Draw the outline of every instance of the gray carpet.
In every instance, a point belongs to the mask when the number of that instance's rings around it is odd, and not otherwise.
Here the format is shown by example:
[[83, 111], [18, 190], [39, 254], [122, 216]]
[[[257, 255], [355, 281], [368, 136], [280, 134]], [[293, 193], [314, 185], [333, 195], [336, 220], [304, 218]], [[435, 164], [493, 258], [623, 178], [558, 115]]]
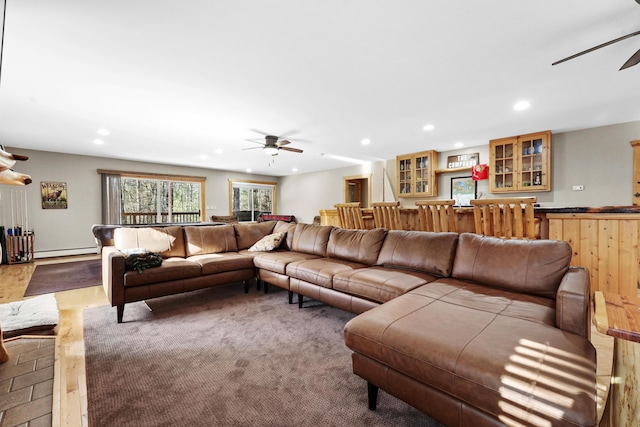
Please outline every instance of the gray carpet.
[[340, 310], [313, 302], [301, 310], [287, 303], [286, 292], [276, 288], [266, 296], [254, 289], [245, 295], [240, 284], [149, 300], [150, 311], [144, 303], [126, 304], [124, 324], [117, 324], [115, 309], [107, 306], [86, 309], [83, 314], [86, 355], [89, 426], [112, 426], [439, 426], [437, 422], [381, 390], [376, 411], [367, 410], [366, 382], [352, 373], [350, 353], [343, 340], [343, 326], [353, 315]]

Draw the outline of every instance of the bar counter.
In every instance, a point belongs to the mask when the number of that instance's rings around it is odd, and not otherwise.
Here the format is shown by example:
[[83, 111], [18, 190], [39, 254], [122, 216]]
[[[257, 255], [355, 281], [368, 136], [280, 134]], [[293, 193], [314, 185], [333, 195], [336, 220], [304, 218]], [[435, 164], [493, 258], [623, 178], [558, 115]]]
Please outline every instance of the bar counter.
[[[638, 285], [640, 278], [640, 206], [605, 206], [601, 207], [535, 207], [535, 214], [538, 230], [538, 237], [542, 239], [566, 240], [572, 247], [572, 265], [585, 267], [589, 270], [591, 281], [591, 292], [601, 291], [634, 297], [638, 296]], [[457, 232], [475, 232], [472, 207], [458, 207], [454, 209]], [[402, 227], [406, 230], [420, 230], [417, 208], [400, 208]], [[320, 210], [321, 224], [340, 226], [337, 209]], [[374, 228], [373, 209], [362, 208], [366, 228]]]

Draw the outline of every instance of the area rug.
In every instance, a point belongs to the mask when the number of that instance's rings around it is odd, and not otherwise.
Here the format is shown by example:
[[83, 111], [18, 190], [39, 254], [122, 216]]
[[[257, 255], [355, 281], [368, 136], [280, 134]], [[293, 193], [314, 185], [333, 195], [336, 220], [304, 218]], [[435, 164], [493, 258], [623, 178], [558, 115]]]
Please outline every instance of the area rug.
[[86, 360], [89, 426], [97, 427], [109, 419], [109, 425], [126, 426], [351, 426], [441, 426], [434, 420], [381, 390], [376, 411], [368, 411], [366, 382], [351, 372], [351, 351], [343, 343], [343, 326], [354, 315], [316, 302], [299, 310], [296, 304], [288, 305], [286, 292], [277, 288], [267, 295], [254, 291], [244, 295], [242, 285], [219, 287], [129, 304], [125, 308], [125, 322], [117, 325], [115, 308], [105, 306], [85, 309], [83, 314]]
[[42, 265], [37, 265], [32, 276], [25, 292], [24, 296], [28, 296], [44, 294], [101, 285], [102, 281], [101, 274], [101, 259], [88, 260]]

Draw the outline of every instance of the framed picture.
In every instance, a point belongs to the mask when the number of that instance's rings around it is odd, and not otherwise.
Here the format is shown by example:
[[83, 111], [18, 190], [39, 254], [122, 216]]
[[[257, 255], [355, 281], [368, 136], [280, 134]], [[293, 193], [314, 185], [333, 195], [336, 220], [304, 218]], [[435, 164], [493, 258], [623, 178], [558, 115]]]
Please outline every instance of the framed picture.
[[42, 209], [67, 209], [67, 186], [66, 182], [41, 182], [41, 191]]
[[473, 181], [472, 176], [466, 176], [464, 177], [455, 177], [451, 178], [451, 199], [455, 200], [455, 205], [460, 206], [466, 206], [470, 205], [470, 200], [476, 199], [477, 195], [477, 181]]

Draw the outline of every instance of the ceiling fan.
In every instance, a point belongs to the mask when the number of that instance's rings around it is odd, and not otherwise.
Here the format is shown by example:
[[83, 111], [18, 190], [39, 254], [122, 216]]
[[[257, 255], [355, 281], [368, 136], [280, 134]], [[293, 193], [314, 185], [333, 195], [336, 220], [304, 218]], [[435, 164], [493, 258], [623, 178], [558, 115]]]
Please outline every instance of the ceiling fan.
[[[261, 144], [264, 152], [269, 155], [274, 156], [278, 155], [279, 150], [283, 150], [302, 154], [303, 150], [291, 147], [287, 147], [286, 145], [290, 144], [290, 141], [283, 139], [281, 139], [277, 136], [269, 135], [265, 135], [265, 143], [252, 140], [247, 141]], [[243, 150], [247, 150], [257, 148], [261, 147], [251, 147]]]
[[[570, 56], [561, 60], [552, 63], [552, 66], [556, 65], [583, 55], [618, 42], [637, 35], [640, 35], [640, 30], [632, 33], [615, 39], [583, 51]], [[640, 63], [640, 48], [625, 62], [619, 70], [629, 68]], [[640, 4], [640, 0], [634, 0], [639, 4]]]

